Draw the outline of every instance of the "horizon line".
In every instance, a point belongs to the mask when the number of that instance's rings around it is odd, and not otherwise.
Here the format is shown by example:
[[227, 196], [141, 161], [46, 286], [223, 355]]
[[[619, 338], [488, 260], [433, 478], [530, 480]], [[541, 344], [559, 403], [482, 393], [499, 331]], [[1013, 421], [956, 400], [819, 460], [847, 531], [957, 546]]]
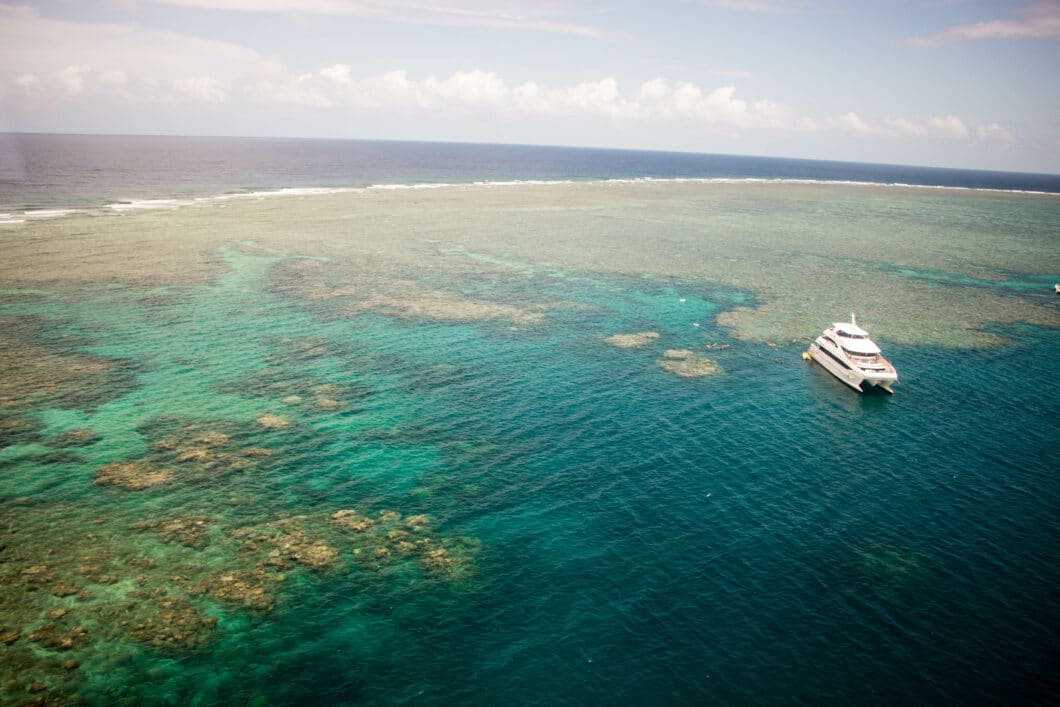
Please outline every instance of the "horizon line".
[[794, 157], [760, 154], [714, 152], [700, 152], [691, 150], [654, 149], [589, 145], [573, 145], [538, 143], [496, 142], [482, 142], [462, 140], [438, 140], [387, 138], [372, 138], [284, 135], [185, 134], [173, 133], [106, 133], [3, 130], [0, 135], [95, 137], [162, 138], [258, 140], [286, 140], [393, 143], [540, 148], [684, 155], [712, 157], [730, 157], [756, 159], [900, 168], [907, 167], [920, 169], [959, 172], [975, 172], [987, 174], [1004, 174], [1060, 178], [1060, 172], [1041, 172], [995, 169], [958, 167], [905, 163], [872, 162], [806, 157]]

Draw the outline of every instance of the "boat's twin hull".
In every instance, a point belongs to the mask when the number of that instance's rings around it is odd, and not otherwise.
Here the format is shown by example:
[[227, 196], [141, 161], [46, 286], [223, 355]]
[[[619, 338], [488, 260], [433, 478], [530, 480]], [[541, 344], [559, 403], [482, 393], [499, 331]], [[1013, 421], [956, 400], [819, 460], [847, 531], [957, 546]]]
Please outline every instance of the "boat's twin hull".
[[892, 395], [891, 386], [898, 378], [892, 373], [884, 373], [878, 376], [868, 372], [847, 368], [836, 361], [815, 342], [809, 349], [809, 356], [840, 380], [859, 393], [864, 392], [866, 385], [870, 387], [875, 386], [880, 388]]

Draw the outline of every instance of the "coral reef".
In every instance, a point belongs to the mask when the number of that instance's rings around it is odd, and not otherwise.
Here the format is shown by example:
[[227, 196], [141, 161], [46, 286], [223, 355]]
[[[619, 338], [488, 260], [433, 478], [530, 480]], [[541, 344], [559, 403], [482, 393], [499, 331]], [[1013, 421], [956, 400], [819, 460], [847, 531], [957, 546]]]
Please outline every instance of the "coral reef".
[[222, 432], [209, 423], [177, 419], [168, 419], [148, 425], [142, 430], [144, 434], [156, 438], [153, 447], [160, 464], [179, 466], [181, 478], [211, 477], [223, 473], [242, 472], [255, 468], [258, 460], [272, 456], [272, 449], [256, 446], [243, 446], [245, 439], [255, 439], [258, 435], [250, 425], [239, 426], [232, 423], [226, 423], [227, 432]]
[[206, 594], [222, 601], [239, 605], [249, 609], [265, 612], [271, 611], [275, 603], [275, 597], [269, 590], [275, 584], [283, 581], [284, 575], [268, 572], [263, 568], [227, 571], [212, 575], [189, 587], [191, 594]]
[[40, 404], [79, 409], [91, 409], [103, 402], [118, 397], [136, 385], [134, 377], [134, 366], [128, 361], [118, 361], [82, 353], [78, 349], [89, 342], [78, 340], [44, 338], [43, 333], [55, 329], [34, 317], [0, 317], [0, 409]]
[[[66, 701], [102, 668], [114, 651], [186, 652], [208, 648], [219, 626], [214, 613], [219, 603], [257, 617], [290, 600], [292, 590], [308, 581], [359, 577], [363, 586], [387, 592], [394, 581], [432, 582], [439, 587], [456, 587], [473, 574], [477, 544], [467, 539], [431, 535], [435, 523], [422, 512], [405, 516], [395, 510], [347, 508], [292, 516], [241, 505], [235, 520], [227, 515], [223, 500], [199, 513], [204, 497], [193, 491], [194, 502], [175, 508], [140, 503], [134, 496], [113, 497], [105, 504], [0, 503], [0, 702], [12, 701], [12, 695], [36, 695], [47, 701]], [[223, 423], [170, 419], [153, 421], [142, 428], [155, 450], [144, 459], [106, 464], [97, 471], [94, 482], [129, 489], [168, 485], [165, 498], [186, 494], [191, 479], [209, 479], [213, 489], [220, 477], [208, 467], [227, 455], [253, 462], [270, 459], [270, 449], [244, 446], [255, 432], [253, 423]]]
[[290, 420], [283, 416], [271, 413], [266, 413], [259, 416], [257, 419], [258, 424], [264, 428], [269, 429], [279, 429], [287, 427], [290, 425]]
[[22, 416], [3, 413], [3, 405], [0, 401], [0, 448], [21, 444], [31, 443], [39, 440], [43, 425], [36, 420]]
[[95, 484], [117, 486], [130, 490], [141, 490], [161, 484], [169, 483], [173, 477], [172, 470], [156, 467], [147, 460], [134, 460], [125, 462], [113, 462], [100, 467], [95, 473], [94, 480]]
[[658, 366], [669, 373], [688, 378], [709, 376], [721, 372], [721, 367], [713, 360], [695, 355], [692, 351], [683, 349], [677, 350], [667, 350], [664, 354], [664, 358], [657, 361]]
[[663, 357], [666, 359], [686, 359], [693, 356], [693, 351], [688, 349], [668, 349], [663, 352]]
[[[325, 342], [319, 342], [315, 338], [306, 343], [290, 340], [274, 343], [280, 351], [269, 358], [276, 364], [219, 387], [222, 392], [257, 398], [269, 399], [289, 408], [299, 408], [309, 412], [326, 413], [355, 411], [354, 404], [372, 395], [372, 391], [364, 386], [328, 383], [316, 376], [292, 373], [299, 370], [299, 366], [286, 359], [301, 357], [305, 349], [324, 352], [328, 355], [332, 353]], [[262, 426], [273, 429], [282, 429], [283, 425], [280, 419], [285, 417], [277, 413], [260, 416], [259, 422]]]
[[185, 597], [172, 594], [163, 589], [132, 591], [128, 594], [134, 601], [116, 608], [116, 614], [125, 617], [118, 620], [118, 626], [126, 630], [133, 639], [161, 650], [188, 650], [197, 648], [210, 639], [217, 622], [216, 618], [208, 616], [197, 608]]
[[101, 439], [101, 435], [93, 430], [84, 428], [78, 428], [65, 431], [51, 438], [46, 442], [49, 446], [58, 447], [85, 446], [93, 444]]
[[458, 293], [436, 287], [414, 278], [394, 275], [366, 275], [351, 271], [346, 264], [304, 260], [287, 261], [273, 272], [273, 287], [279, 291], [313, 302], [326, 302], [337, 311], [347, 315], [368, 312], [409, 319], [424, 319], [436, 321], [504, 321], [512, 324], [531, 325], [544, 321], [543, 305], [518, 307], [482, 299], [473, 299]]
[[356, 511], [347, 509], [348, 510], [341, 510], [331, 514], [330, 519], [331, 523], [337, 527], [358, 532], [363, 532], [373, 525], [373, 520], [364, 516], [359, 515]]
[[201, 515], [167, 519], [165, 520], [143, 520], [129, 525], [130, 529], [137, 530], [154, 530], [157, 537], [164, 542], [175, 542], [186, 547], [200, 549], [207, 546], [210, 523], [208, 516]]
[[614, 334], [605, 338], [604, 341], [609, 344], [618, 348], [634, 348], [641, 347], [653, 341], [659, 337], [659, 333], [652, 331], [623, 334]]

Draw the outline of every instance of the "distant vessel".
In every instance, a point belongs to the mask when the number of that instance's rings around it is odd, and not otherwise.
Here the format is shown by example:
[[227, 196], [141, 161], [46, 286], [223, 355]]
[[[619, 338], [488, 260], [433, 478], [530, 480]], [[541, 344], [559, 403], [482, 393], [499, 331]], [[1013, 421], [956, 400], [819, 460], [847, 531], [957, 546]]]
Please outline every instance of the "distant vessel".
[[863, 384], [879, 387], [892, 394], [891, 385], [897, 382], [897, 373], [892, 364], [882, 356], [879, 348], [871, 339], [866, 331], [857, 326], [855, 317], [852, 313], [850, 322], [836, 323], [817, 338], [808, 351], [809, 356], [842, 381], [858, 392], [864, 392]]

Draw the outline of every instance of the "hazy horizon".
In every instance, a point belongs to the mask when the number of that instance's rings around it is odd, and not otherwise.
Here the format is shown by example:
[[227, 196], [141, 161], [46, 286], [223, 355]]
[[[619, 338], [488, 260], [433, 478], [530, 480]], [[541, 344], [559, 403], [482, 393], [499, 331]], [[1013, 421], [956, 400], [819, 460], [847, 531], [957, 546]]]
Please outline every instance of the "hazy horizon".
[[38, 131], [27, 130], [0, 132], [0, 136], [59, 136], [204, 139], [329, 141], [340, 142], [394, 143], [543, 148], [596, 151], [627, 152], [653, 154], [674, 154], [708, 157], [712, 156], [769, 160], [789, 160], [793, 162], [812, 162], [889, 167], [910, 167], [919, 169], [962, 172], [1004, 173], [1040, 176], [1060, 176], [1060, 167], [1055, 171], [1025, 171], [1010, 169], [970, 168], [942, 166], [910, 162], [862, 161], [807, 157], [787, 157], [779, 155], [726, 152], [703, 152], [691, 150], [612, 147], [603, 145], [518, 142], [491, 142], [467, 140], [444, 140], [388, 138], [334, 137], [306, 135], [180, 133], [116, 132]]

